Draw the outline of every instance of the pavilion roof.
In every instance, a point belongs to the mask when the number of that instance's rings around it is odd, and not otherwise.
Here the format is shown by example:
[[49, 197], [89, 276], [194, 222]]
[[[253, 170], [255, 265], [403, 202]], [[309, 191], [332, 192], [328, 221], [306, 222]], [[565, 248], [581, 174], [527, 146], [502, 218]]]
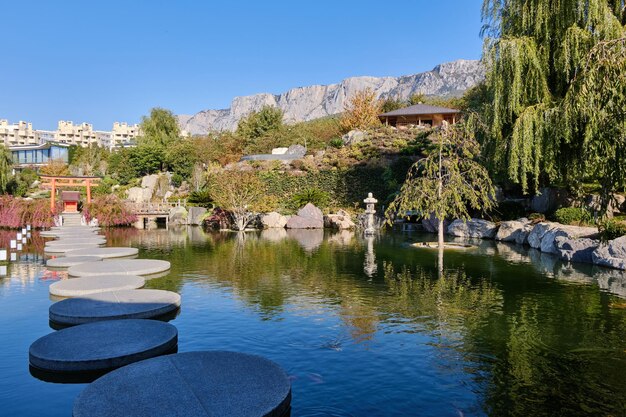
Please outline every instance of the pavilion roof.
[[456, 114], [461, 112], [460, 110], [456, 109], [428, 105], [419, 103], [405, 108], [399, 109], [385, 113], [379, 115], [379, 117], [400, 116], [422, 115], [441, 114]]

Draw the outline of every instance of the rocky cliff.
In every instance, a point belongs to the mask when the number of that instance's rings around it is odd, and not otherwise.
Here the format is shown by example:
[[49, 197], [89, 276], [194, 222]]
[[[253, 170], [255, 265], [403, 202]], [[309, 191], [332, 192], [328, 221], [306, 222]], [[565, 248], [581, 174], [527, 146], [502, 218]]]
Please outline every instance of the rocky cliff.
[[229, 109], [213, 110], [205, 110], [193, 115], [178, 115], [180, 127], [194, 135], [205, 134], [211, 130], [234, 130], [241, 118], [265, 105], [277, 106], [285, 112], [285, 122], [306, 121], [343, 112], [345, 104], [355, 92], [370, 87], [380, 98], [393, 97], [407, 99], [414, 94], [445, 96], [461, 95], [464, 91], [478, 83], [484, 76], [484, 71], [479, 62], [472, 60], [460, 60], [442, 64], [427, 72], [398, 77], [371, 77], [365, 76], [348, 78], [337, 84], [308, 86], [291, 89], [285, 93], [277, 95], [266, 93], [237, 97], [233, 100]]

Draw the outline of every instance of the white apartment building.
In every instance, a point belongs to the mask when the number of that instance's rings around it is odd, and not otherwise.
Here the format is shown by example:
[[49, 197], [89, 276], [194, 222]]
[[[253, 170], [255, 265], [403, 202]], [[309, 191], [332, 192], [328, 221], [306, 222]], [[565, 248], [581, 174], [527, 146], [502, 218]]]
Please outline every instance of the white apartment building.
[[134, 142], [134, 139], [141, 134], [140, 128], [141, 127], [137, 124], [130, 125], [125, 122], [114, 122], [113, 127], [111, 134], [111, 142], [110, 147], [123, 146], [129, 145], [130, 143]]
[[74, 125], [72, 121], [59, 121], [55, 137], [55, 141], [60, 143], [73, 144], [85, 147], [94, 144], [98, 144], [98, 137], [91, 124], [87, 123], [82, 123], [78, 125]]
[[85, 147], [94, 144], [108, 148], [132, 146], [136, 137], [141, 134], [139, 124], [129, 124], [125, 122], [114, 122], [112, 131], [95, 131], [90, 123], [75, 124], [71, 121], [59, 121], [56, 131], [40, 130], [34, 130], [31, 123], [21, 121], [11, 124], [6, 119], [0, 119], [0, 144], [11, 146], [37, 145], [49, 142], [56, 142], [71, 145], [77, 145]]
[[8, 120], [2, 119], [0, 122], [0, 142], [6, 146], [35, 145], [39, 143], [38, 137], [32, 127], [32, 123], [28, 123], [23, 121], [13, 124], [9, 124]]

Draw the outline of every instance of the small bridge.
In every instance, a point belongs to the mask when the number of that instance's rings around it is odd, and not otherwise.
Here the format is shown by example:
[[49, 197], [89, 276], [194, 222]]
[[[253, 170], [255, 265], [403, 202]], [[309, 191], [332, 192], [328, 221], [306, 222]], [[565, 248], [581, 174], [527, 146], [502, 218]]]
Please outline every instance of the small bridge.
[[137, 220], [134, 225], [137, 229], [156, 228], [159, 221], [164, 222], [167, 229], [169, 225], [169, 216], [171, 209], [179, 207], [186, 207], [187, 201], [179, 199], [177, 202], [161, 202], [127, 203], [133, 213], [137, 216]]

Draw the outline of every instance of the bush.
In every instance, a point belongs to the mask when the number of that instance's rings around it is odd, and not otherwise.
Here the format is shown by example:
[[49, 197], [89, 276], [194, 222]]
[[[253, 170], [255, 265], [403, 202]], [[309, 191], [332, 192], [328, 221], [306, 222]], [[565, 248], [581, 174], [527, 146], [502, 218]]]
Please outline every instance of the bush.
[[194, 191], [190, 193], [187, 201], [192, 205], [202, 207], [209, 209], [213, 207], [213, 201], [210, 194], [209, 190], [204, 189], [199, 191]]
[[309, 203], [314, 205], [319, 208], [322, 207], [326, 207], [329, 201], [329, 194], [326, 192], [316, 188], [309, 188], [304, 190], [293, 195], [292, 200], [292, 204], [294, 208], [298, 209], [304, 206]]
[[[47, 228], [54, 225], [54, 214], [50, 208], [50, 203], [48, 199], [28, 200], [20, 198], [16, 198], [12, 196], [5, 195], [0, 197], [0, 227], [13, 228], [20, 228], [28, 224], [35, 228]], [[60, 210], [60, 202], [56, 210]]]
[[342, 139], [340, 138], [334, 138], [329, 141], [330, 146], [331, 146], [335, 148], [339, 148], [343, 147], [344, 144]]
[[600, 234], [600, 240], [604, 243], [622, 236], [626, 235], [626, 226], [623, 222], [617, 221], [613, 219], [609, 219], [600, 223], [598, 227]]
[[569, 225], [573, 224], [578, 225], [585, 223], [592, 223], [593, 219], [591, 213], [587, 210], [583, 208], [575, 207], [568, 207], [564, 208], [561, 208], [556, 211], [554, 217], [556, 221], [562, 224]]
[[106, 227], [121, 226], [129, 225], [137, 220], [137, 218], [121, 199], [114, 195], [105, 195], [97, 197], [90, 203], [85, 205], [82, 212], [88, 222], [95, 217], [98, 221], [98, 225]]
[[546, 220], [545, 215], [541, 213], [531, 213], [528, 217], [529, 220], [534, 224], [542, 222]]

